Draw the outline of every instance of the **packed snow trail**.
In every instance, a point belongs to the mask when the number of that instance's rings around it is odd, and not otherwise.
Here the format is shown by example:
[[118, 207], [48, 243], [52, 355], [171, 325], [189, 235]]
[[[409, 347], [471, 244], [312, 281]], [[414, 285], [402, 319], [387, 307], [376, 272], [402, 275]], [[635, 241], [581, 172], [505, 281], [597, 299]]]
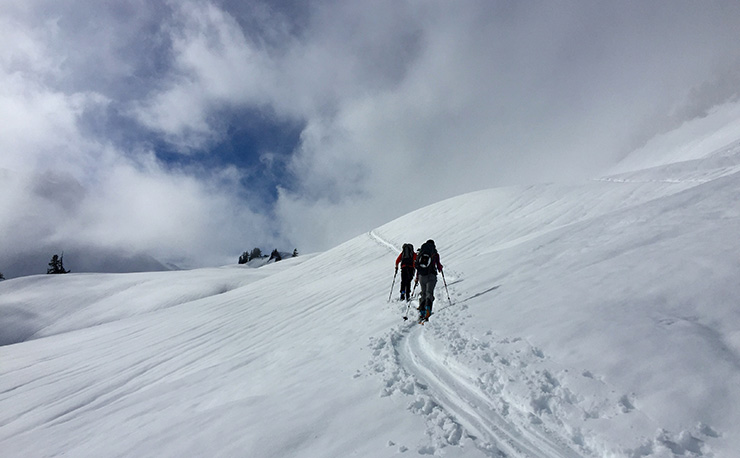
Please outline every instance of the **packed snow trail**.
[[581, 456], [560, 441], [547, 436], [547, 432], [517, 427], [500, 414], [494, 401], [476, 386], [474, 380], [475, 375], [466, 373], [465, 369], [443, 360], [433, 350], [425, 339], [421, 328], [413, 328], [397, 346], [400, 364], [411, 373], [425, 381], [427, 385], [427, 392], [455, 418], [462, 424], [469, 434], [475, 438], [476, 444], [482, 450], [490, 452], [492, 444], [507, 456], [540, 458], [577, 457]]
[[[443, 440], [452, 445], [458, 445], [462, 427], [478, 449], [486, 455], [529, 458], [561, 458], [581, 456], [566, 445], [565, 440], [552, 436], [551, 432], [515, 425], [501, 414], [494, 401], [475, 385], [475, 374], [466, 372], [461, 366], [450, 363], [434, 351], [424, 337], [424, 328], [412, 325], [416, 322], [411, 315], [411, 326], [405, 328], [396, 339], [391, 339], [397, 362], [410, 378], [431, 400], [424, 401], [425, 407], [418, 409], [422, 413], [430, 413], [429, 406], [440, 406], [456, 425], [452, 427], [452, 433], [445, 431]], [[470, 294], [462, 301], [443, 304], [437, 301], [440, 307], [434, 312], [435, 320], [444, 320], [443, 310], [498, 289], [497, 285], [483, 291]], [[373, 230], [367, 234], [373, 241], [393, 252], [397, 251], [396, 246]], [[455, 278], [447, 285], [459, 283], [463, 279]]]

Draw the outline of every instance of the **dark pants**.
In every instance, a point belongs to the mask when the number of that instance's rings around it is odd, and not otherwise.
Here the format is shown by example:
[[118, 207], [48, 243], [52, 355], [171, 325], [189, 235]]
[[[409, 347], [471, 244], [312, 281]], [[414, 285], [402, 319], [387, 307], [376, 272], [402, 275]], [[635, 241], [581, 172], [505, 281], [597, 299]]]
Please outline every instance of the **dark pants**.
[[420, 314], [427, 317], [431, 314], [434, 297], [434, 290], [437, 282], [437, 278], [436, 274], [430, 274], [426, 275], [420, 275], [419, 278], [420, 287], [421, 287], [419, 305]]
[[408, 299], [411, 294], [411, 282], [413, 278], [414, 274], [414, 267], [401, 267], [401, 282], [400, 291], [402, 299]]

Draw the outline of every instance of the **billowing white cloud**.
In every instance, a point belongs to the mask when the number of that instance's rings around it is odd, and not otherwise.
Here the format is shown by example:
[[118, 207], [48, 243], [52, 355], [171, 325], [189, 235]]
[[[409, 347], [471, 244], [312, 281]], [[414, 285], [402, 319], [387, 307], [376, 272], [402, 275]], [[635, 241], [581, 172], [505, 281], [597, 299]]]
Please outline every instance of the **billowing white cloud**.
[[[740, 53], [728, 46], [739, 14], [738, 7], [725, 4], [715, 9], [689, 2], [666, 5], [635, 3], [608, 5], [577, 2], [531, 6], [506, 2], [427, 2], [417, 7], [406, 23], [382, 32], [387, 36], [400, 36], [399, 30], [410, 31], [411, 54], [398, 78], [375, 86], [375, 81], [356, 74], [356, 90], [343, 93], [332, 114], [310, 123], [293, 165], [304, 172], [297, 192], [284, 194], [279, 213], [295, 227], [305, 227], [306, 219], [341, 221], [348, 231], [356, 231], [444, 197], [476, 189], [509, 184], [588, 177], [600, 171], [655, 134], [686, 120], [675, 115], [687, 104], [708, 107], [737, 93], [736, 85], [721, 85], [711, 99], [698, 97], [695, 88], [728, 73], [738, 75]], [[347, 17], [347, 9], [317, 20], [315, 35], [322, 37], [351, 23], [372, 24], [375, 17], [374, 5], [365, 3]], [[348, 35], [346, 40], [333, 40], [326, 46], [334, 50], [321, 68], [339, 67], [357, 58], [344, 43], [362, 40], [364, 34]], [[336, 231], [326, 231], [325, 246], [335, 241]], [[364, 45], [371, 48], [376, 43], [370, 39]], [[301, 203], [306, 209], [296, 218]]]
[[[146, 253], [187, 266], [233, 262], [244, 249], [282, 240], [269, 219], [269, 209], [240, 189], [241, 172], [231, 167], [213, 169], [195, 166], [167, 166], [156, 160], [146, 140], [124, 149], [104, 132], [89, 132], [83, 120], [117, 105], [123, 111], [139, 102], [127, 92], [126, 71], [142, 67], [141, 63], [125, 58], [130, 53], [105, 33], [88, 42], [76, 34], [74, 27], [106, 30], [127, 29], [116, 20], [130, 20], [135, 30], [151, 20], [135, 14], [139, 1], [109, 6], [115, 10], [95, 17], [102, 22], [93, 27], [84, 21], [87, 6], [100, 14], [99, 4], [78, 2], [72, 11], [54, 8], [48, 11], [29, 1], [22, 6], [4, 9], [0, 19], [3, 41], [0, 51], [0, 116], [4, 120], [0, 135], [0, 187], [4, 190], [0, 213], [0, 261], [19, 257], [25, 252], [46, 248], [57, 250], [73, 247], [103, 247]], [[170, 107], [173, 112], [190, 113], [196, 119], [204, 117], [215, 101]], [[195, 91], [185, 94], [181, 100], [208, 100], [210, 96]], [[172, 85], [147, 74], [144, 78], [154, 88]], [[192, 124], [190, 130], [209, 138], [209, 128]], [[169, 125], [161, 119], [155, 130], [167, 133]], [[94, 68], [93, 57], [107, 55], [111, 56]], [[121, 37], [136, 38], [130, 31]], [[123, 11], [125, 19], [113, 14]]]
[[173, 66], [170, 70], [170, 79], [163, 81], [163, 89], [138, 102], [132, 110], [135, 117], [146, 126], [165, 135], [171, 143], [180, 147], [184, 152], [207, 145], [220, 133], [214, 128], [213, 113], [225, 107], [260, 105], [266, 104], [270, 101], [262, 94], [272, 85], [269, 61], [248, 43], [237, 22], [229, 14], [212, 4], [204, 2], [184, 2], [174, 17], [170, 18], [164, 29], [169, 33], [172, 43]]

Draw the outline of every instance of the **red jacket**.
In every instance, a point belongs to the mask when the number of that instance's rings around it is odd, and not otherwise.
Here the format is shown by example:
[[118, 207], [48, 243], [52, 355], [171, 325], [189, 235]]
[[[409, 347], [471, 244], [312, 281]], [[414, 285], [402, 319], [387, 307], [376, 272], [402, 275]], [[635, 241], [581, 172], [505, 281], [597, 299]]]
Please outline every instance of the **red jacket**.
[[[417, 255], [416, 253], [413, 253], [413, 258], [411, 262], [411, 264], [402, 264], [401, 267], [403, 268], [407, 267], [414, 268]], [[401, 263], [403, 252], [401, 252], [397, 258], [395, 264], [397, 270], [399, 263]]]

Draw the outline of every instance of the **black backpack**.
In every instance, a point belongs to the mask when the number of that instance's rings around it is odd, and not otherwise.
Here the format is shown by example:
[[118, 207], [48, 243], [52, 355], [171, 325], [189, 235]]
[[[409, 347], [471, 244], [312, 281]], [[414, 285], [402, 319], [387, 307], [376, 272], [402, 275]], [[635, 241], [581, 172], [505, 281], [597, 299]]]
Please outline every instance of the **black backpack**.
[[408, 243], [403, 245], [401, 259], [401, 263], [402, 267], [405, 266], [413, 266], [414, 246]]
[[434, 256], [437, 252], [434, 246], [428, 243], [423, 244], [417, 257], [416, 266], [417, 271], [419, 275], [426, 275], [436, 272], [435, 267], [433, 262]]

